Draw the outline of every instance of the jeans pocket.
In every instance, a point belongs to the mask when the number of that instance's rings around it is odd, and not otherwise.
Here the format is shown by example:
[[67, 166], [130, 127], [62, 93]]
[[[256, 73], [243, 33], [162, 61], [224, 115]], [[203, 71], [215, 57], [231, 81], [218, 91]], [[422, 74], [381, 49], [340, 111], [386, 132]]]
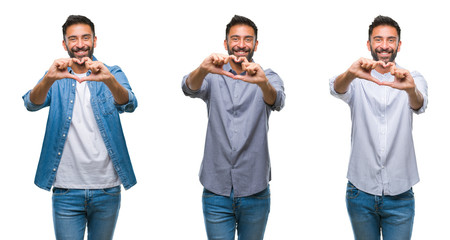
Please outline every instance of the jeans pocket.
[[203, 198], [207, 198], [216, 196], [216, 194], [210, 191], [205, 188], [204, 188], [202, 196]]
[[270, 198], [270, 190], [269, 185], [267, 188], [262, 191], [257, 193], [250, 196], [248, 197], [253, 198], [262, 199], [266, 199]]
[[393, 199], [398, 200], [410, 200], [414, 199], [414, 193], [412, 189], [412, 188], [407, 191], [403, 193], [393, 196], [392, 197]]
[[58, 196], [67, 194], [70, 190], [71, 189], [61, 188], [53, 187], [52, 192], [54, 196]]
[[119, 186], [115, 186], [117, 187], [106, 188], [102, 189], [102, 192], [105, 194], [113, 196], [117, 196], [121, 194], [121, 187]]
[[357, 189], [354, 185], [349, 182], [348, 182], [347, 186], [346, 195], [347, 199], [355, 199], [359, 194], [359, 189]]

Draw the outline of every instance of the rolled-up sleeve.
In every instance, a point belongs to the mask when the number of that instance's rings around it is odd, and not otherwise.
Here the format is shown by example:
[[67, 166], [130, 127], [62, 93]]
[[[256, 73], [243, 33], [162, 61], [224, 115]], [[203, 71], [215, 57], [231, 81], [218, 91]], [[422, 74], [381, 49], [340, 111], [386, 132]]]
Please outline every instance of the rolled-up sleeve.
[[184, 75], [182, 82], [182, 90], [185, 95], [190, 97], [193, 98], [200, 98], [204, 100], [206, 100], [208, 95], [208, 85], [209, 85], [208, 81], [208, 77], [210, 74], [207, 75], [204, 80], [200, 89], [196, 90], [191, 90], [187, 85], [186, 80], [188, 79], [189, 75], [189, 74], [185, 76]]
[[119, 113], [128, 112], [133, 112], [137, 108], [138, 104], [137, 100], [133, 92], [126, 76], [119, 66], [112, 66], [110, 70], [111, 74], [113, 74], [117, 81], [127, 90], [128, 94], [128, 102], [124, 104], [120, 104], [114, 103], [114, 104], [117, 109]]
[[413, 78], [417, 88], [422, 95], [423, 97], [423, 104], [421, 108], [417, 110], [413, 110], [414, 113], [419, 114], [423, 113], [427, 107], [428, 101], [428, 88], [427, 83], [424, 77], [419, 72], [413, 71], [412, 70], [411, 75]]
[[[350, 103], [353, 93], [353, 82], [351, 83], [346, 92], [341, 94], [341, 93], [336, 92], [334, 85], [336, 80], [338, 76], [335, 76], [330, 79], [329, 78], [329, 83], [330, 91], [331, 95], [344, 101], [347, 103]], [[356, 80], [355, 78], [354, 82]]]
[[284, 84], [282, 80], [279, 76], [279, 75], [274, 72], [270, 69], [269, 69], [265, 71], [266, 76], [268, 79], [270, 83], [274, 88], [275, 89], [277, 94], [275, 102], [271, 107], [270, 105], [271, 110], [276, 111], [274, 110], [279, 111], [283, 108], [285, 104], [285, 100], [286, 96], [284, 90]]
[[[32, 90], [29, 90], [26, 94], [22, 96], [23, 102], [24, 100], [24, 105], [28, 111], [37, 111], [41, 109], [50, 105], [51, 99], [51, 94], [52, 88], [50, 88], [48, 92], [45, 100], [43, 104], [39, 105], [37, 105], [31, 102], [30, 98], [30, 94]], [[43, 77], [38, 81], [38, 84], [41, 80], [42, 82]], [[45, 76], [46, 72], [44, 75]]]

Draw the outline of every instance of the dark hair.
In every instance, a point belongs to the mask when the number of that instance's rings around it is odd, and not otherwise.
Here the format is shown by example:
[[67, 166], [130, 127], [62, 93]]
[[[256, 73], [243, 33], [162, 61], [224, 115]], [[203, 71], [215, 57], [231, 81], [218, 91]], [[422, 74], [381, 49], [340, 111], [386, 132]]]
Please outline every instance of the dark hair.
[[62, 27], [63, 33], [63, 40], [65, 37], [67, 28], [72, 25], [77, 24], [86, 24], [90, 26], [93, 33], [93, 36], [95, 36], [95, 30], [93, 22], [91, 20], [84, 16], [78, 15], [70, 15], [65, 22]]
[[401, 30], [397, 22], [391, 18], [386, 16], [382, 16], [381, 15], [377, 16], [369, 27], [369, 42], [374, 28], [381, 25], [387, 25], [396, 28], [399, 40], [400, 40], [400, 34]]
[[258, 30], [254, 22], [247, 18], [242, 16], [236, 15], [235, 15], [227, 25], [226, 28], [226, 40], [232, 26], [241, 24], [246, 25], [247, 25], [253, 28], [255, 35], [255, 40], [257, 40], [257, 32]]

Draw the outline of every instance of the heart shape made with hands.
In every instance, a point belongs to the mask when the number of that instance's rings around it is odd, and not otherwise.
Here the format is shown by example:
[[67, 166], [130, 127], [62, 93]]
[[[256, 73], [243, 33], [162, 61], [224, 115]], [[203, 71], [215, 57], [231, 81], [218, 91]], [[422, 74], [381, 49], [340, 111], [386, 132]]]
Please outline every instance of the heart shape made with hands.
[[[256, 72], [254, 67], [248, 67], [255, 63], [251, 62], [250, 63], [246, 57], [238, 57], [234, 55], [229, 55], [228, 58], [224, 63], [228, 63], [230, 60], [237, 64], [241, 63], [242, 69], [243, 71], [247, 71], [247, 75], [254, 75]], [[234, 74], [231, 72], [230, 72], [223, 70], [223, 65], [216, 65], [216, 67], [220, 67], [222, 69], [221, 70], [220, 74], [225, 75], [234, 79], [240, 79], [242, 76]]]

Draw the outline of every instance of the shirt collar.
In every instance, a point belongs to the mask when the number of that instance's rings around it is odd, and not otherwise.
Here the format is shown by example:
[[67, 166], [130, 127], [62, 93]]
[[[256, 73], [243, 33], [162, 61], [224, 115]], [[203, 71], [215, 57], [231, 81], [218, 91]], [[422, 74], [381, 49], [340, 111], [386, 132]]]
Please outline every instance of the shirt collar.
[[[71, 67], [68, 67], [68, 71], [70, 74], [74, 74], [74, 73]], [[87, 70], [89, 71], [87, 72], [86, 76], [89, 76], [91, 72], [91, 70]], [[97, 61], [97, 59], [94, 55], [92, 58], [93, 61]]]
[[[226, 63], [228, 64], [223, 65], [223, 70], [228, 71], [226, 72], [231, 72], [232, 74], [237, 75], [237, 72], [232, 69], [230, 63]], [[246, 73], [246, 71], [243, 72], [239, 75], [243, 75], [243, 77]], [[253, 63], [253, 58], [252, 61]]]

